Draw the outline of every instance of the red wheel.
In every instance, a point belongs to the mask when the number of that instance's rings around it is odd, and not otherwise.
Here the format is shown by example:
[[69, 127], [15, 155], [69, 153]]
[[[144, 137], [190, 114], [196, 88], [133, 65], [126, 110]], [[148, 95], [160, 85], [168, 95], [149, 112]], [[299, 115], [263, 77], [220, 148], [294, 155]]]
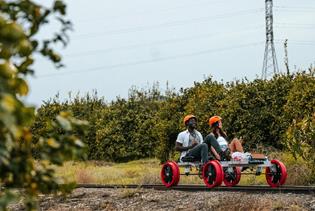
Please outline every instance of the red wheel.
[[231, 168], [224, 168], [224, 181], [223, 179], [224, 184], [228, 187], [232, 187], [238, 184], [241, 178], [241, 171], [239, 167], [232, 167], [234, 168], [229, 169]]
[[287, 173], [285, 165], [281, 162], [277, 160], [272, 160], [271, 163], [274, 164], [272, 167], [266, 167], [266, 172], [265, 170], [266, 176], [266, 180], [270, 187], [278, 187], [284, 184], [286, 180], [287, 176]]
[[177, 163], [173, 161], [169, 161], [172, 163], [173, 163], [173, 164], [177, 170], [178, 173], [177, 174], [178, 176], [176, 178], [177, 180], [174, 184], [175, 187], [179, 182], [180, 178], [180, 171], [179, 167]]
[[222, 182], [223, 175], [222, 166], [218, 162], [214, 161], [209, 161], [208, 163], [204, 164], [202, 174], [204, 182], [205, 183], [207, 187], [212, 188], [216, 186], [220, 186]]
[[[215, 160], [212, 161], [216, 161], [214, 162], [218, 163], [219, 167], [220, 165], [223, 173], [222, 174], [222, 182], [224, 179], [224, 173], [223, 168], [220, 162], [221, 161], [215, 159]], [[221, 184], [220, 183], [220, 185], [221, 185]]]
[[177, 185], [179, 181], [179, 169], [177, 164], [171, 161], [167, 161], [167, 162], [163, 164], [160, 174], [162, 183], [168, 188], [172, 186]]

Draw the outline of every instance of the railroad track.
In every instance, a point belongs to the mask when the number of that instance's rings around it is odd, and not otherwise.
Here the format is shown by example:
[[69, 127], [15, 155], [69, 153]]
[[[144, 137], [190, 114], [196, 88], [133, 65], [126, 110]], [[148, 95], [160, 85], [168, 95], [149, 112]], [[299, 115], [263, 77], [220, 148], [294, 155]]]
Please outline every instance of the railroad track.
[[315, 194], [315, 186], [284, 186], [276, 188], [272, 188], [268, 186], [239, 186], [229, 187], [223, 186], [212, 188], [210, 189], [203, 185], [180, 185], [169, 188], [167, 188], [163, 185], [148, 185], [150, 184], [138, 185], [133, 184], [129, 185], [111, 185], [91, 184], [77, 184], [76, 188], [141, 188], [145, 189], [166, 190], [193, 191], [227, 191], [231, 192], [235, 191], [248, 192], [254, 192], [283, 193], [287, 193], [310, 194]]

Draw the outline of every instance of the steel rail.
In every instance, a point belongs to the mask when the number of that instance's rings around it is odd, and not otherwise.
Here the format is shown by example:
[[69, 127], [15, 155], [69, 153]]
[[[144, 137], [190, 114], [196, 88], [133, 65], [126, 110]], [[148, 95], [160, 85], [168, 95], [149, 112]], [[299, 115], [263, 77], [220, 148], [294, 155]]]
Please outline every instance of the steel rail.
[[226, 191], [231, 192], [235, 191], [242, 192], [254, 192], [259, 193], [263, 192], [280, 193], [286, 193], [309, 194], [315, 194], [315, 186], [283, 186], [275, 188], [272, 188], [268, 186], [257, 186], [259, 185], [251, 186], [238, 186], [230, 187], [222, 186], [213, 188], [209, 188], [204, 185], [192, 185], [188, 184], [180, 185], [169, 188], [167, 188], [163, 185], [144, 184], [140, 185], [134, 184], [125, 185], [119, 184], [108, 185], [96, 184], [77, 184], [75, 188], [107, 188], [111, 189], [124, 188], [141, 188], [145, 189], [164, 190], [168, 190], [191, 191], [193, 192], [198, 191]]

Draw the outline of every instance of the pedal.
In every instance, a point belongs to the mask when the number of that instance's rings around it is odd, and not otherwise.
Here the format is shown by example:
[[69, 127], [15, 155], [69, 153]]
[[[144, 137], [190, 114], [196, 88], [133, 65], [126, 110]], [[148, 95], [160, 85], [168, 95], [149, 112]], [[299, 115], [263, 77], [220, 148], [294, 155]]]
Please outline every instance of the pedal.
[[190, 167], [188, 166], [186, 166], [184, 172], [187, 177], [190, 173]]
[[257, 176], [261, 175], [262, 171], [262, 167], [257, 167], [257, 169], [255, 175]]

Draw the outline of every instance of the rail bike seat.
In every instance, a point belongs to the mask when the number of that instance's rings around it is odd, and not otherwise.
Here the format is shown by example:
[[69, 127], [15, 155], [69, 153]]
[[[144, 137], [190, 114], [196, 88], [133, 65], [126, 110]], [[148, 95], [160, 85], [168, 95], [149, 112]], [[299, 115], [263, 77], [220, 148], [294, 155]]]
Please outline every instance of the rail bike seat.
[[251, 164], [264, 164], [264, 161], [262, 160], [249, 160], [248, 163]]
[[[181, 159], [180, 162], [200, 162], [201, 160], [200, 158], [196, 158], [196, 157], [189, 155], [191, 156], [187, 156], [187, 155]], [[216, 159], [212, 156], [208, 156], [208, 159], [210, 160], [214, 160]]]
[[180, 160], [183, 162], [194, 162], [199, 161], [201, 160], [193, 156], [185, 156]]

